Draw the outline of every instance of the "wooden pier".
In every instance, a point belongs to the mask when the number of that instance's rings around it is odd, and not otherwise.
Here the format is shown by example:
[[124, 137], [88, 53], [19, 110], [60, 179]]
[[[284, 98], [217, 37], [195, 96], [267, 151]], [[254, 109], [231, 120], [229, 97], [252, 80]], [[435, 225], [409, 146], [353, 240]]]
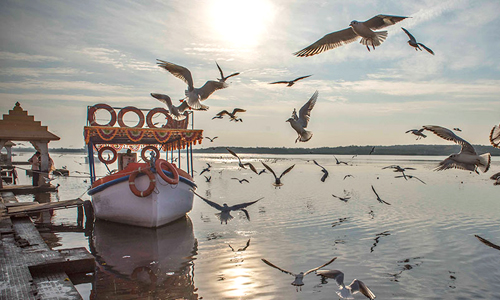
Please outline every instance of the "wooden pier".
[[18, 194], [31, 194], [43, 192], [52, 192], [57, 190], [57, 187], [53, 185], [44, 185], [40, 186], [26, 185], [2, 185], [4, 186], [0, 188], [0, 193], [7, 192], [11, 192], [17, 195]]
[[95, 258], [84, 248], [74, 248], [54, 251], [49, 248], [42, 238], [31, 220], [27, 215], [31, 213], [39, 212], [50, 209], [59, 209], [74, 206], [81, 206], [84, 202], [79, 199], [40, 204], [36, 203], [20, 204], [13, 193], [2, 193], [0, 199], [0, 299], [82, 299], [72, 282], [70, 278], [76, 274], [95, 273]]

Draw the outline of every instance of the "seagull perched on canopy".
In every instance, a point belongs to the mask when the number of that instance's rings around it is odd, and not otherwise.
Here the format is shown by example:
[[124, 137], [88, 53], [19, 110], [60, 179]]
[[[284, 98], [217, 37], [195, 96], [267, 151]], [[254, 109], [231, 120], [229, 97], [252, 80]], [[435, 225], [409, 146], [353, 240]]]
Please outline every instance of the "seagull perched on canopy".
[[297, 116], [295, 108], [291, 117], [285, 122], [289, 122], [293, 129], [297, 132], [298, 136], [294, 143], [298, 141], [302, 142], [306, 142], [310, 140], [313, 136], [312, 132], [306, 130], [310, 117], [311, 110], [314, 108], [318, 95], [318, 91], [315, 91], [311, 98], [305, 103], [299, 111], [299, 115]]
[[194, 86], [193, 79], [191, 73], [187, 68], [168, 62], [162, 60], [158, 60], [158, 65], [166, 70], [176, 77], [180, 79], [185, 82], [188, 86], [188, 88], [185, 92], [187, 104], [191, 109], [196, 110], [208, 110], [209, 106], [203, 105], [200, 101], [206, 100], [211, 94], [217, 90], [222, 89], [227, 87], [227, 84], [225, 82], [215, 81], [211, 80], [206, 82], [201, 88], [195, 88]]
[[171, 99], [168, 95], [155, 93], [151, 93], [151, 96], [155, 98], [166, 105], [173, 119], [178, 120], [182, 120], [186, 118], [186, 115], [182, 114], [188, 109], [189, 109], [188, 103], [186, 101], [182, 102], [179, 106], [174, 106], [172, 103]]
[[461, 145], [461, 152], [454, 154], [452, 154], [447, 158], [439, 163], [439, 166], [433, 170], [439, 171], [454, 168], [471, 171], [473, 171], [479, 174], [477, 170], [478, 168], [483, 172], [487, 172], [489, 169], [491, 161], [491, 157], [490, 153], [486, 153], [479, 156], [472, 145], [463, 139], [459, 137], [452, 131], [444, 127], [431, 125], [423, 126], [423, 128], [432, 132], [438, 136], [446, 140], [455, 142], [457, 144]]
[[500, 124], [493, 127], [490, 133], [489, 139], [492, 146], [496, 148], [500, 148]]
[[226, 225], [228, 220], [230, 220], [234, 218], [230, 213], [232, 211], [240, 210], [244, 212], [248, 220], [250, 221], [250, 217], [248, 212], [245, 208], [263, 199], [263, 197], [251, 202], [249, 202], [238, 204], [232, 206], [228, 206], [225, 202], [222, 206], [203, 197], [198, 194], [193, 190], [191, 190], [192, 192], [203, 200], [208, 204], [216, 209], [220, 211], [221, 212], [216, 214], [216, 215], [223, 224], [224, 221]]
[[361, 281], [356, 279], [353, 280], [349, 286], [345, 286], [344, 281], [344, 273], [338, 270], [319, 270], [315, 272], [319, 276], [330, 278], [333, 278], [336, 282], [340, 289], [340, 290], [336, 292], [340, 298], [345, 299], [353, 299], [353, 295], [360, 292], [364, 295], [371, 300], [375, 299], [376, 297], [372, 291]]
[[225, 77], [223, 74], [223, 72], [221, 68], [220, 67], [216, 61], [216, 64], [219, 70], [221, 78], [219, 79], [218, 77], [219, 82], [220, 82], [224, 83], [228, 78], [241, 74], [239, 72], [235, 73], [233, 73], [230, 75]]
[[309, 46], [295, 53], [296, 56], [303, 57], [312, 56], [341, 46], [356, 41], [360, 36], [361, 38], [360, 43], [366, 46], [369, 52], [370, 50], [369, 46], [373, 46], [374, 51], [376, 46], [380, 46], [383, 41], [387, 38], [387, 31], [382, 31], [376, 32], [372, 30], [380, 29], [395, 24], [407, 18], [408, 17], [385, 15], [378, 15], [364, 22], [359, 22], [355, 20], [350, 23], [349, 28], [334, 32], [328, 34]]
[[409, 41], [408, 39], [408, 44], [412, 47], [414, 47], [416, 51], [418, 50], [422, 51], [422, 48], [421, 50], [420, 46], [426, 50], [428, 52], [433, 55], [434, 55], [434, 53], [431, 49], [427, 47], [423, 44], [417, 42], [413, 35], [407, 30], [405, 28], [401, 27], [402, 30], [407, 34], [410, 39]]
[[291, 87], [292, 86], [298, 81], [309, 77], [313, 75], [308, 75], [306, 76], [302, 76], [290, 81], [278, 81], [270, 83], [268, 84], [287, 84], [287, 87]]
[[263, 262], [270, 266], [279, 270], [284, 273], [291, 275], [295, 277], [295, 280], [290, 284], [295, 286], [300, 287], [304, 285], [303, 280], [304, 276], [330, 264], [334, 261], [335, 261], [337, 257], [335, 257], [323, 265], [322, 265], [313, 269], [309, 270], [305, 272], [301, 272], [297, 274], [283, 269], [273, 264], [267, 260], [266, 259], [262, 259]]
[[280, 187], [284, 184], [281, 181], [282, 176], [283, 176], [292, 170], [295, 165], [295, 164], [291, 166], [284, 171], [283, 171], [279, 177], [277, 177], [275, 173], [268, 165], [263, 162], [261, 162], [264, 166], [265, 168], [271, 172], [275, 179], [275, 181], [272, 185], [276, 187], [274, 188]]
[[406, 133], [410, 133], [410, 132], [416, 136], [417, 136], [416, 140], [418, 140], [422, 138], [426, 138], [427, 136], [424, 134], [423, 133], [424, 128], [420, 128], [422, 129], [412, 129], [405, 132]]

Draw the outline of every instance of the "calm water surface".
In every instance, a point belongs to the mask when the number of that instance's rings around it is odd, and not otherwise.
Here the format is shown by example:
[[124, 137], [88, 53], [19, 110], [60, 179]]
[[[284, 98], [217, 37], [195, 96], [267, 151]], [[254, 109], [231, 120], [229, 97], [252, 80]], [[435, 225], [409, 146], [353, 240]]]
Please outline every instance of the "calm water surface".
[[[228, 155], [195, 155], [195, 170], [200, 172], [207, 162], [212, 165], [211, 182], [206, 182], [204, 176], [195, 176], [199, 193], [216, 202], [230, 205], [265, 198], [248, 208], [251, 222], [240, 212], [233, 213], [234, 219], [222, 225], [215, 215], [216, 211], [196, 197], [189, 217], [158, 229], [145, 229], [97, 221], [92, 232], [81, 230], [76, 226], [76, 209], [60, 210], [40, 221], [49, 222], [53, 229], [43, 234], [53, 248], [85, 247], [94, 254], [98, 263], [95, 275], [80, 279], [77, 287], [85, 299], [337, 299], [334, 280], [323, 281], [313, 273], [306, 276], [301, 291], [290, 285], [294, 278], [264, 264], [262, 257], [291, 272], [307, 271], [337, 257], [326, 269], [339, 269], [345, 273], [345, 280], [348, 284], [355, 278], [363, 281], [379, 299], [500, 299], [500, 252], [484, 245], [475, 238], [475, 233], [500, 245], [500, 189], [488, 177], [500, 170], [500, 160], [495, 158], [490, 172], [479, 175], [457, 170], [438, 172], [431, 171], [443, 157], [385, 156], [336, 156], [350, 165], [337, 165], [332, 155], [240, 155], [247, 161], [254, 162], [258, 169], [264, 169], [258, 161], [266, 161], [278, 174], [294, 163], [296, 168], [283, 177], [284, 187], [276, 190], [271, 184], [274, 178], [268, 172], [258, 176], [247, 170], [239, 169], [235, 160]], [[62, 185], [57, 193], [36, 196], [43, 202], [72, 199], [84, 193], [89, 184], [82, 178], [60, 178], [53, 181]], [[76, 175], [75, 171], [89, 172], [83, 155], [53, 155], [56, 167], [66, 166]], [[393, 177], [400, 174], [381, 168], [393, 164], [417, 169], [406, 172], [428, 183]], [[331, 173], [323, 184], [321, 169], [312, 163], [313, 158]], [[373, 184], [380, 197], [393, 205], [379, 204], [371, 188]], [[351, 194], [348, 204], [334, 198], [332, 194], [340, 196]], [[104, 165], [97, 165], [98, 174], [106, 174]], [[232, 177], [249, 179], [250, 183], [240, 183]], [[33, 201], [33, 196], [22, 196], [20, 201]], [[357, 294], [354, 299], [366, 299], [363, 295]], [[348, 173], [354, 176], [343, 180]]]

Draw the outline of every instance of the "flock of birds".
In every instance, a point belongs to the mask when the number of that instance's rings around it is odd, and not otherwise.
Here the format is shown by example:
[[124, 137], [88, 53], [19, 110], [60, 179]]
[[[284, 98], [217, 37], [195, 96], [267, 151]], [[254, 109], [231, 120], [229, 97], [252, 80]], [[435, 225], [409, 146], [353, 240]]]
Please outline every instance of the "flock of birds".
[[[360, 39], [360, 43], [366, 47], [368, 51], [374, 50], [384, 42], [388, 35], [387, 31], [375, 31], [395, 24], [407, 18], [402, 16], [378, 15], [364, 22], [352, 21], [348, 28], [329, 33], [305, 48], [294, 53], [298, 57], [306, 57], [316, 55]], [[179, 121], [187, 117], [186, 110], [208, 111], [209, 107], [201, 102], [207, 100], [215, 91], [229, 87], [226, 80], [241, 73], [234, 73], [225, 77], [220, 65], [216, 64], [221, 76], [216, 80], [209, 80], [201, 88], [195, 88], [191, 72], [186, 68], [167, 61], [158, 60], [158, 65], [187, 84], [187, 89], [180, 105], [174, 105], [169, 95], [151, 93], [151, 96], [164, 103], [173, 118]], [[428, 137], [423, 131], [429, 131], [444, 139], [455, 143], [461, 146], [461, 151], [451, 155], [439, 163], [435, 170], [440, 171], [455, 168], [475, 172], [479, 174], [478, 170], [485, 172], [489, 170], [491, 162], [491, 155], [487, 153], [479, 155], [471, 144], [457, 135], [451, 130], [440, 126], [432, 125], [426, 125], [419, 129], [412, 129], [405, 132], [417, 136], [417, 140]], [[361, 281], [354, 279], [349, 286], [344, 284], [344, 274], [338, 270], [319, 270], [335, 261], [336, 257], [318, 267], [304, 272], [294, 273], [281, 268], [262, 258], [262, 262], [296, 278], [291, 284], [300, 288], [303, 284], [303, 277], [313, 272], [322, 277], [333, 278], [339, 287], [337, 293], [340, 298], [347, 299], [352, 298], [353, 294], [360, 292], [370, 299], [375, 299], [373, 292]], [[309, 141], [313, 135], [311, 131], [306, 130], [311, 116], [311, 112], [316, 103], [319, 94], [316, 90], [311, 97], [298, 111], [294, 109], [290, 118], [286, 120], [298, 135], [294, 143]], [[221, 205], [203, 197], [193, 190], [193, 192], [206, 203], [219, 211], [217, 215], [222, 223], [233, 219], [231, 211], [242, 211], [249, 221], [250, 216], [246, 208], [256, 203], [262, 199], [229, 206], [225, 203]], [[228, 152], [238, 159], [238, 166], [243, 169], [248, 169], [259, 175], [267, 171], [274, 176], [273, 184], [277, 189], [283, 185], [282, 177], [291, 171], [296, 165], [289, 166], [279, 176], [267, 163], [261, 162], [265, 169], [259, 172], [252, 163], [242, 161], [240, 157], [232, 150], [227, 148]], [[231, 110], [222, 110], [211, 119], [222, 119], [227, 115], [230, 121], [239, 122], [243, 121], [239, 114], [246, 112], [245, 109], [235, 108]], [[434, 56], [434, 53], [430, 48], [421, 43], [405, 28], [401, 28], [409, 38], [408, 44], [417, 51], [423, 49]], [[405, 171], [414, 169], [408, 167], [404, 168], [396, 165], [385, 167], [401, 174], [395, 178], [415, 179], [424, 184], [426, 183], [415, 176], [406, 174]], [[500, 124], [492, 128], [489, 136], [491, 144], [496, 148], [500, 148]], [[313, 75], [306, 75], [288, 81], [284, 80], [272, 82], [269, 84], [284, 84], [290, 88], [299, 81], [308, 78]], [[324, 183], [329, 174], [324, 167], [313, 161], [320, 168], [322, 173], [321, 181]], [[378, 202], [387, 205], [392, 205], [380, 197], [372, 185], [372, 189]], [[500, 172], [490, 177], [495, 181], [495, 185], [500, 185]], [[348, 195], [344, 196], [331, 195], [346, 203], [350, 198]], [[200, 174], [210, 171], [211, 164], [207, 164]], [[484, 243], [490, 246], [494, 244], [482, 238], [477, 237]], [[232, 177], [243, 184], [249, 180]], [[218, 136], [212, 138], [206, 137], [212, 143]], [[206, 181], [210, 182], [212, 177], [205, 176]], [[336, 159], [336, 164], [347, 164]], [[353, 175], [345, 175], [345, 179]], [[454, 131], [461, 131], [458, 127]], [[373, 147], [370, 154], [376, 149]], [[250, 239], [245, 248], [249, 246]]]

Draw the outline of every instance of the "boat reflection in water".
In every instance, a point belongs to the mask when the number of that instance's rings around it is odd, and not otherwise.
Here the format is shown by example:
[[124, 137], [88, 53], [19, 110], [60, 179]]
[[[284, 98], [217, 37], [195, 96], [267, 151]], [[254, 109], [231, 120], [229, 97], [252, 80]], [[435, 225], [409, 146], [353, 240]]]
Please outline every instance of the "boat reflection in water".
[[193, 260], [197, 253], [197, 241], [194, 236], [192, 222], [187, 216], [160, 228], [147, 228], [131, 226], [99, 220], [95, 224], [91, 246], [91, 251], [95, 256], [98, 263], [94, 281], [92, 284], [91, 299], [136, 299], [140, 298], [155, 299], [198, 299], [194, 285], [194, 271]]

